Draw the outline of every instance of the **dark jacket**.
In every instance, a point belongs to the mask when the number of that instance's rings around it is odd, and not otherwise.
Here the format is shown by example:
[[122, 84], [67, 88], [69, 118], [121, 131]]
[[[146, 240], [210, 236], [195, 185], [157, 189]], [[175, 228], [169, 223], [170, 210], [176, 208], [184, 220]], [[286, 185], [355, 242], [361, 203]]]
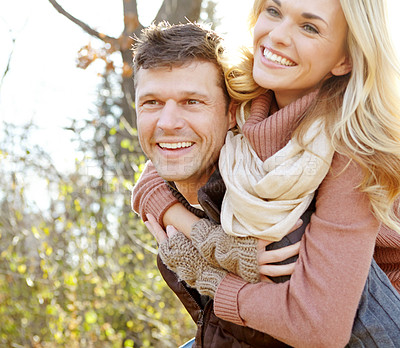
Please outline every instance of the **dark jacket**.
[[[178, 297], [187, 310], [198, 327], [194, 347], [215, 348], [264, 347], [289, 347], [288, 345], [275, 339], [269, 335], [247, 327], [237, 325], [219, 318], [214, 314], [213, 307], [213, 300], [209, 297], [200, 295], [197, 290], [188, 286], [184, 282], [180, 281], [175, 273], [170, 270], [163, 264], [162, 260], [158, 257], [158, 267], [165, 281]], [[216, 170], [209, 180], [206, 185], [201, 188], [198, 193], [198, 200], [205, 212], [194, 208], [193, 209], [172, 183], [168, 183], [175, 197], [192, 212], [201, 218], [208, 218], [220, 224], [220, 210], [225, 191], [225, 186], [218, 170]], [[292, 244], [300, 240], [312, 212], [315, 208], [312, 204], [307, 212], [302, 217], [304, 223], [299, 229], [293, 232], [280, 241], [269, 245], [267, 249], [273, 249]], [[272, 279], [276, 282], [282, 282], [289, 278]]]
[[247, 327], [237, 325], [221, 319], [214, 314], [213, 307], [213, 299], [199, 294], [196, 289], [188, 287], [184, 282], [178, 280], [177, 275], [166, 267], [158, 256], [157, 261], [158, 267], [165, 281], [178, 297], [197, 325], [197, 329], [194, 347], [215, 348], [248, 348], [252, 347], [256, 348], [275, 347], [290, 347], [268, 335]]

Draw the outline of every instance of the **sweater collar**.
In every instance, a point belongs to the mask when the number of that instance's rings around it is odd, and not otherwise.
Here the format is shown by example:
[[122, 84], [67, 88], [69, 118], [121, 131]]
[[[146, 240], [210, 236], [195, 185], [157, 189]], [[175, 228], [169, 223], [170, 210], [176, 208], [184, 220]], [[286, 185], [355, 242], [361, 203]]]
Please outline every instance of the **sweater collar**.
[[264, 160], [274, 154], [280, 149], [286, 145], [290, 138], [297, 121], [311, 105], [315, 99], [318, 91], [314, 91], [306, 95], [281, 109], [278, 108], [273, 91], [267, 91], [266, 93], [254, 99], [251, 106], [250, 115], [243, 127], [242, 131], [261, 159]]

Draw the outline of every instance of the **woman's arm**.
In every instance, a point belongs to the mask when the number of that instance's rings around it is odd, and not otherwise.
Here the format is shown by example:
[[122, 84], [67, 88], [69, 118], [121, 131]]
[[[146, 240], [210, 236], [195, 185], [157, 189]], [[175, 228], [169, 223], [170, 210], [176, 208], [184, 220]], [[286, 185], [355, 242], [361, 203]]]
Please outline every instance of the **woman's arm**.
[[[181, 228], [185, 229], [182, 233], [190, 240], [201, 255], [211, 266], [224, 269], [237, 275], [249, 282], [254, 283], [261, 281], [272, 281], [267, 277], [279, 277], [291, 275], [294, 269], [294, 262], [282, 265], [270, 264], [284, 261], [299, 254], [300, 242], [279, 249], [266, 251], [266, 247], [270, 242], [259, 240], [253, 237], [238, 237], [227, 235], [220, 226], [206, 219], [200, 220], [191, 213], [177, 204], [170, 208], [164, 216], [164, 222], [168, 228], [174, 226], [168, 221], [178, 221]], [[165, 235], [162, 228], [152, 216], [148, 215], [146, 225], [152, 234], [156, 237], [157, 241], [162, 241], [166, 238], [160, 238], [160, 235]], [[297, 229], [301, 226], [302, 222], [300, 219], [293, 229]], [[194, 225], [190, 225], [192, 221], [198, 220]]]
[[[253, 253], [248, 250], [256, 247], [252, 245], [256, 242], [253, 237], [240, 238], [226, 235], [228, 239], [223, 247], [211, 241], [209, 245], [199, 248], [194, 245], [184, 234], [179, 232], [171, 225], [167, 226], [166, 231], [162, 228], [150, 213], [148, 219], [145, 223], [146, 226], [156, 239], [159, 245], [159, 253], [164, 264], [178, 275], [178, 277], [197, 289], [200, 293], [213, 297], [217, 287], [227, 273], [227, 271], [233, 272], [243, 278], [246, 282], [255, 283], [262, 281], [272, 281], [263, 275], [260, 279], [260, 269], [264, 267], [272, 268], [273, 275], [281, 276], [283, 275], [292, 274], [293, 265], [291, 264], [277, 266], [271, 265], [267, 266], [263, 265], [258, 265], [256, 256], [257, 250]], [[278, 262], [284, 260], [298, 253], [298, 246], [294, 245], [271, 251], [265, 251], [265, 241], [258, 245], [263, 248], [263, 252], [258, 250], [259, 254], [269, 254], [263, 261], [272, 262]], [[210, 279], [213, 278], [212, 286], [203, 287], [205, 283], [211, 286]], [[207, 220], [203, 220], [199, 222], [210, 222]], [[237, 239], [244, 239], [238, 243]]]
[[[222, 231], [217, 231], [208, 238], [195, 239], [202, 244], [202, 249], [212, 249], [216, 252], [209, 256], [208, 261], [215, 266], [224, 268], [243, 276], [247, 279], [253, 282], [259, 279], [260, 274], [262, 280], [267, 280], [268, 275], [271, 277], [289, 275], [293, 272], [294, 262], [287, 265], [267, 265], [273, 260], [276, 262], [283, 261], [293, 256], [298, 254], [299, 246], [299, 242], [291, 247], [283, 248], [273, 251], [265, 251], [266, 242], [258, 242], [253, 238], [240, 239], [241, 243], [235, 242], [235, 237], [228, 236]], [[193, 224], [199, 221], [197, 217], [186, 209], [172, 194], [164, 181], [158, 174], [153, 164], [149, 160], [144, 170], [132, 193], [132, 207], [134, 211], [139, 212], [144, 222], [148, 220], [147, 215], [149, 214], [153, 215], [161, 226], [173, 225], [188, 238], [191, 239], [191, 232]], [[240, 271], [244, 266], [247, 270], [246, 274]], [[296, 229], [300, 226], [298, 224], [292, 229]], [[194, 245], [200, 249], [200, 244]], [[236, 262], [230, 262], [237, 257]], [[218, 260], [216, 259], [215, 254], [218, 254]], [[225, 248], [227, 244], [230, 248]], [[229, 241], [225, 241], [228, 237]]]
[[172, 225], [179, 231], [183, 233], [187, 238], [191, 239], [190, 232], [193, 225], [200, 220], [197, 216], [187, 210], [181, 203], [178, 203], [173, 205], [165, 211], [163, 218], [163, 222], [164, 226]]
[[152, 214], [162, 226], [164, 214], [171, 206], [178, 203], [178, 200], [172, 194], [164, 180], [159, 175], [151, 161], [148, 161], [145, 168], [138, 181], [135, 185], [132, 192], [131, 202], [132, 210], [138, 213], [141, 217], [143, 221], [147, 220], [147, 214]]
[[316, 210], [301, 242], [300, 254], [290, 281], [280, 284], [249, 284], [232, 275], [227, 275], [220, 284], [215, 295], [214, 309], [216, 314], [222, 318], [263, 331], [291, 345], [298, 347], [318, 347], [345, 346], [349, 340], [360, 297], [366, 281], [372, 258], [376, 238], [380, 224], [372, 214], [368, 197], [355, 188], [361, 181], [361, 170], [354, 162], [347, 167], [348, 159], [336, 154], [332, 163], [332, 169], [319, 188], [316, 204]]

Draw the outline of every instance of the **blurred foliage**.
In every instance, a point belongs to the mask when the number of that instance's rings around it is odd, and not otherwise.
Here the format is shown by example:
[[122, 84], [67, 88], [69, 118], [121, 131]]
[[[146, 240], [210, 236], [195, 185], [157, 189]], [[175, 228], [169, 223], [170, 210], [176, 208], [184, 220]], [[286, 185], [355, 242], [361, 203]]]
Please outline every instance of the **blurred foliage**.
[[[103, 48], [95, 52], [89, 44], [78, 52], [78, 64], [83, 69], [97, 59], [104, 60], [104, 69], [100, 73], [96, 104], [88, 120], [71, 115], [71, 125], [66, 129], [73, 134], [77, 156], [74, 169], [66, 173], [55, 167], [47, 151], [35, 144], [36, 127], [31, 124], [20, 126], [4, 123], [0, 127], [0, 347], [66, 347], [70, 348], [81, 347], [176, 347], [195, 335], [195, 325], [175, 295], [165, 284], [156, 266], [156, 243], [141, 221], [130, 209], [130, 190], [139, 176], [145, 160], [137, 140], [134, 112], [131, 69], [126, 67], [127, 56], [119, 63], [111, 57], [115, 49], [105, 40]], [[215, 3], [204, 0], [202, 20], [208, 20], [215, 14]]]
[[68, 174], [60, 173], [52, 164], [50, 157], [39, 146], [33, 146], [29, 135], [35, 130], [31, 124], [21, 128], [4, 124], [0, 147], [0, 347], [175, 347], [194, 334], [194, 325], [174, 295], [165, 285], [155, 265], [156, 244], [141, 222], [129, 209], [131, 181], [117, 174], [95, 166], [93, 160], [84, 155], [81, 160], [76, 160], [75, 172]]

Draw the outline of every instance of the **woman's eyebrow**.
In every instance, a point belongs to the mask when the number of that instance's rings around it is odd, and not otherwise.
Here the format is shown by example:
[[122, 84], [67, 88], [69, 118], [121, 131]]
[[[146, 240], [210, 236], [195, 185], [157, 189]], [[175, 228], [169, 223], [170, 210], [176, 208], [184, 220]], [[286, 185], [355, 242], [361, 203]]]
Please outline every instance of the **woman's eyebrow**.
[[[321, 17], [317, 15], [311, 13], [305, 12], [301, 14], [303, 15], [302, 16], [307, 19], [314, 19], [323, 21], [326, 25], [328, 23]], [[272, 0], [275, 1], [280, 1], [278, 0]]]
[[[312, 13], [307, 12], [303, 12], [305, 13], [302, 13], [302, 16], [307, 19], [314, 19], [323, 21], [326, 25], [328, 23], [321, 17]], [[272, 0], [277, 6], [281, 7], [282, 5], [281, 1], [279, 0]]]

